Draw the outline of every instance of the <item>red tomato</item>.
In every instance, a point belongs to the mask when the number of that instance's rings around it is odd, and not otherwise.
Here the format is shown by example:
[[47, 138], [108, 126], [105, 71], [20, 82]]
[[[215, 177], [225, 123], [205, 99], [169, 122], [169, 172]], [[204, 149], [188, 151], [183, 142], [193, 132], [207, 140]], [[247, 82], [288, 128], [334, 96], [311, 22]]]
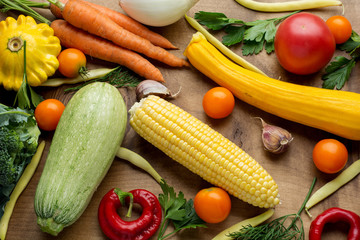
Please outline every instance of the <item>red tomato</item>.
[[57, 125], [62, 114], [65, 108], [64, 104], [58, 100], [56, 99], [49, 99], [42, 101], [36, 108], [34, 114], [36, 120], [40, 129], [47, 131], [51, 131], [56, 129]]
[[323, 172], [331, 174], [336, 173], [343, 169], [347, 162], [348, 158], [348, 152], [344, 144], [334, 139], [325, 139], [318, 142], [315, 146], [313, 150], [313, 159], [314, 163], [319, 170]]
[[350, 22], [345, 17], [341, 16], [331, 16], [326, 22], [327, 25], [331, 31], [335, 39], [336, 44], [341, 44], [345, 42], [351, 37], [352, 31], [352, 27]]
[[227, 192], [220, 188], [216, 187], [210, 187], [212, 188], [203, 189], [199, 191], [196, 195], [194, 199], [194, 207], [195, 211], [200, 218], [204, 221], [208, 223], [218, 223], [224, 221], [228, 216], [230, 212], [231, 208], [231, 200]]
[[224, 118], [231, 114], [233, 110], [235, 104], [235, 100], [233, 94], [227, 89], [223, 87], [216, 87], [211, 89], [204, 95], [202, 104], [205, 112], [209, 117], [217, 119]]
[[283, 21], [280, 25], [276, 33], [274, 42], [276, 55], [281, 66], [288, 71], [295, 74], [305, 75], [315, 73], [324, 67], [331, 59], [334, 53], [336, 46], [334, 38], [330, 30], [325, 23], [319, 16], [309, 13], [302, 12], [293, 15]]
[[58, 69], [60, 73], [66, 77], [71, 78], [75, 77], [82, 73], [86, 71], [86, 63], [87, 63], [85, 54], [79, 50], [74, 48], [69, 48], [64, 50], [59, 54], [58, 59], [59, 63], [59, 67]]

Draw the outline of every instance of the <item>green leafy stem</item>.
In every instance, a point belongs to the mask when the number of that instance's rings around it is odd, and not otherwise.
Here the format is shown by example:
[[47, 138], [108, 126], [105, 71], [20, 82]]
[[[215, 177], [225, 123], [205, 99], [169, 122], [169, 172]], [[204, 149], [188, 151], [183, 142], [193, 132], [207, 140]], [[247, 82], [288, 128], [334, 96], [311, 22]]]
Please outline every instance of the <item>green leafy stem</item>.
[[224, 30], [226, 34], [222, 37], [222, 43], [227, 46], [231, 46], [242, 42], [242, 54], [245, 55], [259, 54], [265, 47], [266, 52], [270, 53], [274, 51], [274, 41], [276, 30], [276, 26], [282, 21], [292, 15], [300, 11], [296, 11], [280, 17], [276, 18], [246, 22], [242, 20], [233, 18], [228, 18], [225, 14], [216, 12], [208, 12], [200, 11], [195, 14], [195, 19], [201, 24], [212, 30]]
[[342, 44], [337, 46], [338, 49], [349, 53], [350, 58], [342, 56], [337, 56], [325, 69], [325, 73], [322, 77], [323, 81], [322, 87], [328, 89], [335, 89], [339, 90], [343, 88], [345, 84], [349, 79], [352, 71], [356, 63], [360, 58], [360, 38], [358, 34], [353, 30], [352, 35], [348, 41]]
[[[183, 229], [202, 227], [206, 227], [205, 222], [199, 218], [194, 209], [192, 199], [188, 200], [184, 199], [184, 194], [180, 191], [177, 195], [175, 192], [173, 187], [170, 187], [164, 180], [160, 183], [163, 193], [159, 194], [159, 201], [164, 211], [164, 218], [161, 224], [159, 231], [158, 240], [162, 240], [171, 236]], [[173, 231], [165, 235], [165, 232], [170, 223], [172, 223], [174, 227]]]

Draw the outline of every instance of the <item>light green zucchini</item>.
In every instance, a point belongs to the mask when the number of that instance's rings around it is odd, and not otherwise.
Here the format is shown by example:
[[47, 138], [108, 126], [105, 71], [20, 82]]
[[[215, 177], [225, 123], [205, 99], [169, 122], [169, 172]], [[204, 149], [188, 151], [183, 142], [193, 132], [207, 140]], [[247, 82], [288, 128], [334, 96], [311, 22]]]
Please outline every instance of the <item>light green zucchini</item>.
[[108, 171], [125, 134], [127, 119], [127, 108], [121, 95], [115, 87], [107, 83], [97, 82], [88, 85], [77, 92], [70, 100], [65, 109], [54, 134], [47, 158], [41, 177], [36, 190], [34, 205], [38, 224], [43, 231], [56, 236], [64, 228], [75, 222], [85, 210], [95, 191]]

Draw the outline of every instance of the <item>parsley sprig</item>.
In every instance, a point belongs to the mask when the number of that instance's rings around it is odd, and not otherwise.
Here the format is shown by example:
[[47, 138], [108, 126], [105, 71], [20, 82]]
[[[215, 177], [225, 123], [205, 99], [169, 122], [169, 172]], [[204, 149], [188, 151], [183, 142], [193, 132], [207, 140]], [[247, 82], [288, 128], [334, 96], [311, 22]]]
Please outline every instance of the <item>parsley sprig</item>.
[[348, 80], [353, 69], [356, 63], [360, 58], [360, 38], [358, 34], [354, 30], [350, 39], [346, 42], [338, 46], [337, 48], [350, 54], [350, 59], [343, 56], [337, 56], [325, 69], [325, 73], [322, 77], [323, 81], [322, 87], [328, 89], [335, 89], [339, 90], [343, 88], [345, 84]]
[[194, 14], [195, 19], [201, 24], [212, 30], [224, 30], [226, 34], [222, 37], [222, 43], [227, 46], [231, 46], [242, 42], [242, 54], [245, 55], [259, 54], [265, 47], [266, 52], [269, 54], [274, 51], [274, 41], [276, 30], [276, 26], [283, 20], [300, 11], [293, 12], [282, 17], [248, 22], [233, 18], [228, 18], [225, 14], [216, 12], [210, 12], [200, 11]]
[[[206, 227], [205, 222], [198, 217], [193, 206], [193, 202], [192, 199], [188, 200], [184, 199], [184, 194], [180, 191], [177, 195], [175, 192], [173, 187], [170, 187], [164, 180], [160, 183], [163, 193], [159, 195], [158, 199], [164, 211], [164, 218], [161, 224], [159, 231], [158, 240], [162, 240], [171, 236], [179, 231], [183, 229], [189, 228]], [[171, 232], [164, 236], [166, 229], [172, 223], [174, 227], [174, 231]]]

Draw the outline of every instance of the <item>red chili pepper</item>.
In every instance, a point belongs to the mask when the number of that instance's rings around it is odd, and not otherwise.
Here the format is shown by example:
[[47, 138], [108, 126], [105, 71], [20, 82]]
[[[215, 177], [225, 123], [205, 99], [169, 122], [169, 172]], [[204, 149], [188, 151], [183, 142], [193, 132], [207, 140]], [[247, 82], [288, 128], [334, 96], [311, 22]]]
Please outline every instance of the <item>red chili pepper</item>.
[[[132, 190], [128, 193], [116, 188], [109, 191], [103, 198], [100, 203], [98, 211], [98, 218], [100, 226], [106, 236], [113, 240], [144, 240], [149, 238], [156, 233], [160, 225], [162, 217], [162, 213], [161, 206], [156, 196], [147, 190], [141, 189]], [[131, 212], [133, 203], [138, 203], [142, 208], [142, 213], [140, 217], [133, 221], [125, 221], [118, 215], [117, 210], [125, 204], [125, 199], [129, 204], [129, 208], [127, 217], [131, 216]]]
[[344, 209], [333, 207], [335, 208], [330, 208], [325, 211], [314, 219], [310, 227], [309, 236], [309, 240], [321, 240], [321, 235], [325, 224], [328, 223], [344, 222], [349, 223], [350, 227], [348, 235], [348, 240], [360, 240], [360, 216], [355, 213]]

